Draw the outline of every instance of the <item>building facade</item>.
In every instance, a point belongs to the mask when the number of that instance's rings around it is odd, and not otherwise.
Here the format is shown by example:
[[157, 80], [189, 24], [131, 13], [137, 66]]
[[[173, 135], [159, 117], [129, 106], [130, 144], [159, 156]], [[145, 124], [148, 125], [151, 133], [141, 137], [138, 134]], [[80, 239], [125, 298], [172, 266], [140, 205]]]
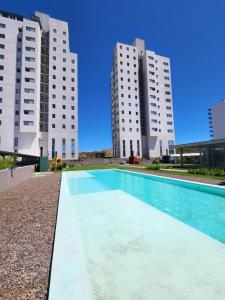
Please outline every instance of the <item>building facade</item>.
[[113, 153], [114, 157], [127, 158], [132, 154], [139, 157], [150, 159], [174, 153], [172, 147], [175, 141], [174, 128], [173, 107], [171, 81], [170, 59], [169, 58], [158, 55], [153, 51], [145, 50], [144, 40], [136, 39], [132, 45], [117, 43], [114, 50], [113, 63], [113, 68], [111, 74], [112, 121], [112, 133]]
[[37, 12], [32, 16], [30, 20], [18, 15], [0, 11], [0, 150], [38, 156], [41, 154], [50, 158], [57, 156], [66, 159], [78, 159], [78, 92], [77, 88], [78, 84], [77, 71], [77, 54], [70, 52], [68, 24], [63, 21], [52, 18], [45, 14]]
[[221, 102], [214, 105], [208, 110], [209, 125], [210, 129], [210, 137], [214, 140], [221, 139], [225, 139], [225, 99], [221, 99], [223, 100]]

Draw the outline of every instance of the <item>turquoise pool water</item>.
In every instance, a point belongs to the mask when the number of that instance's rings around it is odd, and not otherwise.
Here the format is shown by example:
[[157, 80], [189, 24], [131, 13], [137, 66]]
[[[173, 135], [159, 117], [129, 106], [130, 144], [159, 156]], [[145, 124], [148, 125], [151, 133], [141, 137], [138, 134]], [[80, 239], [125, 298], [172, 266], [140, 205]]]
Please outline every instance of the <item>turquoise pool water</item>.
[[225, 244], [225, 189], [218, 188], [209, 186], [185, 182], [141, 174], [128, 172], [119, 170], [98, 170], [96, 171], [84, 171], [88, 176], [81, 178], [68, 178], [69, 191], [71, 195], [75, 195], [114, 190], [122, 190], [152, 206], [199, 230]]

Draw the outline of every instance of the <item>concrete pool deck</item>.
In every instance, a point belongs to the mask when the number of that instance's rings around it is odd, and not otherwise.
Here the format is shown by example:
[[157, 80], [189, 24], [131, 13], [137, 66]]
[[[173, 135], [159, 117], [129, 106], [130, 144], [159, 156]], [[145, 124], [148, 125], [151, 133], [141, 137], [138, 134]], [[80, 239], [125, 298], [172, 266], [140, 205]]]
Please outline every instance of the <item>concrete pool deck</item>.
[[[72, 171], [67, 174], [63, 173], [54, 250], [51, 276], [49, 300], [66, 299], [122, 300], [149, 299], [225, 299], [225, 245], [217, 241], [124, 192], [117, 190], [73, 196], [69, 196], [69, 192], [66, 180], [67, 176], [73, 176]], [[90, 174], [79, 172], [83, 179]]]

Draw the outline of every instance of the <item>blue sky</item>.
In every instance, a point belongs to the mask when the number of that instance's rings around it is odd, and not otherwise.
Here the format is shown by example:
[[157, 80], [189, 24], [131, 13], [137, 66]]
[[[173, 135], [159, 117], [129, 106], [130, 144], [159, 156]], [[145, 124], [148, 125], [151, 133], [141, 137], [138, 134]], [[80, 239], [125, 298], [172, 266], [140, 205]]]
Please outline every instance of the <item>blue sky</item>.
[[111, 144], [110, 85], [110, 75], [113, 49], [116, 42], [132, 43], [135, 37], [145, 39], [146, 48], [153, 50], [157, 53], [171, 58], [175, 124], [176, 143], [182, 143], [209, 139], [207, 112], [208, 107], [225, 96], [225, 0], [214, 1], [204, 0], [159, 0], [155, 1], [149, 0], [100, 0], [78, 0], [74, 1], [70, 0], [28, 0], [0, 0], [0, 9], [18, 13], [28, 17], [36, 10], [44, 12], [53, 17], [65, 20], [69, 22], [71, 50], [77, 52], [79, 56], [79, 151], [109, 148]]

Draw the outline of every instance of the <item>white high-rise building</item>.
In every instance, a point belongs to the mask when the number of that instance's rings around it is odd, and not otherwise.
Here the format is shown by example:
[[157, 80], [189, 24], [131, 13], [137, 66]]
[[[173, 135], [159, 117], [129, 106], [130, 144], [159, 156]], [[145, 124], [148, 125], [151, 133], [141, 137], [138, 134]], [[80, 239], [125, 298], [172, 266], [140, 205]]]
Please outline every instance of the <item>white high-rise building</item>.
[[165, 155], [171, 154], [175, 151], [172, 148], [175, 141], [171, 79], [170, 62], [169, 58], [158, 55], [154, 51], [145, 50], [144, 40], [136, 39], [132, 45], [117, 43], [114, 52], [113, 63], [113, 67], [111, 75], [112, 118], [113, 153], [115, 157], [128, 158], [132, 153], [136, 156], [146, 158], [156, 158]]
[[223, 100], [221, 102], [214, 105], [208, 110], [209, 118], [210, 135], [212, 139], [216, 140], [217, 139], [224, 139], [225, 137], [225, 99], [221, 99]]
[[56, 155], [64, 159], [78, 159], [78, 116], [77, 111], [78, 93], [77, 88], [78, 84], [77, 71], [77, 54], [70, 52], [69, 39], [68, 23], [63, 21], [52, 18], [45, 14], [37, 12], [32, 16], [30, 20], [18, 15], [2, 11], [0, 11], [0, 150], [38, 156], [42, 154], [51, 158]]

